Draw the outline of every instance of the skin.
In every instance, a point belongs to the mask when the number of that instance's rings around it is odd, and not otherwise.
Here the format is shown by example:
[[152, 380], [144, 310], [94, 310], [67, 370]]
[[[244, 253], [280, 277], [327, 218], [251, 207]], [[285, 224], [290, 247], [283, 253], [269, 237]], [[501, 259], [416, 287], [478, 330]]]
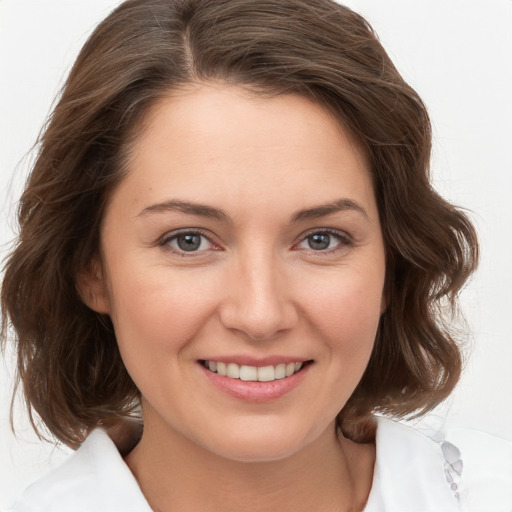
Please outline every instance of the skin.
[[[130, 156], [129, 171], [112, 195], [101, 227], [102, 253], [82, 285], [83, 296], [94, 310], [111, 315], [124, 363], [143, 396], [144, 431], [142, 439], [126, 459], [154, 510], [247, 510], [251, 511], [362, 510], [370, 490], [375, 456], [373, 445], [358, 445], [336, 434], [335, 417], [351, 395], [367, 366], [384, 302], [385, 252], [375, 197], [366, 159], [352, 138], [323, 108], [302, 96], [289, 94], [272, 98], [254, 97], [241, 89], [220, 84], [200, 84], [164, 98], [151, 111]], [[230, 396], [211, 384], [198, 360], [222, 360], [232, 355], [257, 358], [276, 356], [312, 361], [297, 387], [277, 398], [262, 403]], [[199, 231], [204, 235], [198, 250], [186, 252], [180, 249], [176, 233]], [[330, 241], [327, 248], [310, 247], [311, 235], [316, 234]], [[201, 210], [190, 204], [210, 207]]]

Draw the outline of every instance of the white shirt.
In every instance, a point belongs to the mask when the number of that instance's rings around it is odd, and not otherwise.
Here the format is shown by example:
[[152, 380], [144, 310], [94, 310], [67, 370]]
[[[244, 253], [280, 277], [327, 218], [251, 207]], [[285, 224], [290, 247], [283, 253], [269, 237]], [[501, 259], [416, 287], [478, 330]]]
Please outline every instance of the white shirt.
[[[412, 428], [387, 419], [379, 418], [376, 442], [377, 452], [372, 488], [364, 512], [512, 512], [512, 443], [483, 433], [467, 430], [452, 430], [443, 443], [437, 443]], [[11, 512], [152, 512], [133, 475], [123, 460], [116, 447], [105, 431], [98, 429], [91, 433], [82, 446], [62, 465], [30, 486]]]

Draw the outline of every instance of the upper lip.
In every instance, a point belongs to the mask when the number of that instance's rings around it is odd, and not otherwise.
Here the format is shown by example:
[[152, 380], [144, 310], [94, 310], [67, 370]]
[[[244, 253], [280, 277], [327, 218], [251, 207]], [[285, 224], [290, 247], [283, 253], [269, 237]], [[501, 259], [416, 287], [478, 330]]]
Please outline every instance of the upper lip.
[[299, 357], [289, 356], [282, 356], [278, 355], [262, 357], [254, 357], [242, 355], [216, 356], [209, 357], [205, 357], [199, 361], [211, 361], [227, 363], [234, 363], [240, 366], [252, 366], [256, 367], [275, 366], [279, 364], [283, 364], [299, 362], [303, 363], [307, 361], [311, 361], [311, 359], [298, 356]]

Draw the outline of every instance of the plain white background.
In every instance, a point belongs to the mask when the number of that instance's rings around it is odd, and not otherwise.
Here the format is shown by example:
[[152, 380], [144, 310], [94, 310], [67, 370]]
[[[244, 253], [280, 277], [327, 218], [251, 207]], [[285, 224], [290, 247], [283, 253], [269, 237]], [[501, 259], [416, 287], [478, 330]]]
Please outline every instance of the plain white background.
[[[472, 333], [470, 339], [472, 350], [463, 379], [453, 398], [429, 420], [449, 426], [469, 426], [512, 439], [512, 341], [509, 328], [512, 313], [512, 110], [512, 0], [348, 0], [344, 3], [362, 14], [371, 22], [401, 73], [420, 94], [429, 108], [434, 128], [433, 174], [436, 187], [451, 201], [470, 210], [479, 232], [482, 248], [482, 259], [479, 272], [461, 296]], [[119, 2], [108, 0], [0, 0], [0, 201], [1, 209], [0, 232], [1, 256], [5, 255], [8, 241], [13, 237], [15, 203], [32, 160], [28, 153], [74, 58], [91, 30]], [[0, 364], [0, 508], [8, 506], [29, 482], [65, 457], [66, 451], [36, 441], [21, 406], [16, 409], [17, 439], [9, 429], [9, 404], [13, 372], [13, 361], [9, 354]]]

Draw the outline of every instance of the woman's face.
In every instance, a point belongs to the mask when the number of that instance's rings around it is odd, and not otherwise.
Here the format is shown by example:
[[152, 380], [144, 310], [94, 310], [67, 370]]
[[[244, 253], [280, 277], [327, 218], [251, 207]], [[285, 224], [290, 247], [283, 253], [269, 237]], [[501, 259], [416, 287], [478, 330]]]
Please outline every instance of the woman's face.
[[218, 85], [200, 85], [162, 100], [152, 111], [130, 157], [129, 172], [111, 196], [101, 231], [103, 269], [93, 290], [92, 307], [111, 316], [124, 363], [142, 395], [145, 433], [157, 432], [232, 459], [249, 461], [281, 459], [333, 434], [334, 420], [361, 378], [370, 357], [383, 304], [385, 257], [377, 207], [367, 164], [356, 144], [320, 106], [296, 94], [270, 98], [252, 97], [238, 88]]

